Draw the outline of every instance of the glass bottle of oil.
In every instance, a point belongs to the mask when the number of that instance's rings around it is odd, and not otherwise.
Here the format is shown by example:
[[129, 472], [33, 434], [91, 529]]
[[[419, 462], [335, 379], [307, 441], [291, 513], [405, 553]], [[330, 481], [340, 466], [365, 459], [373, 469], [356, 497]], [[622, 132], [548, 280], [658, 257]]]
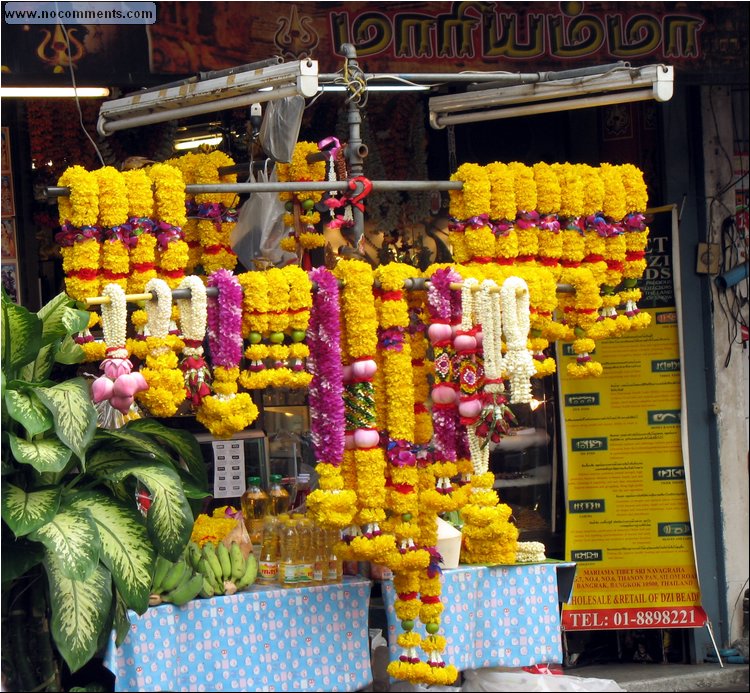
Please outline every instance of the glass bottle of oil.
[[290, 503], [290, 497], [288, 492], [282, 485], [282, 476], [276, 474], [270, 476], [270, 483], [268, 491], [268, 496], [270, 500], [268, 508], [268, 513], [277, 516], [281, 515], [288, 512]]

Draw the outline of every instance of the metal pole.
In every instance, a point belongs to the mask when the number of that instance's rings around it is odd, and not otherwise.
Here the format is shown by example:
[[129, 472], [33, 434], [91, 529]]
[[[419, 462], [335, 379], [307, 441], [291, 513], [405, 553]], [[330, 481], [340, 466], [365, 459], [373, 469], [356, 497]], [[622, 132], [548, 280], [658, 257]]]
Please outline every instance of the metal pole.
[[[367, 146], [362, 142], [360, 129], [361, 117], [358, 104], [355, 99], [351, 98], [348, 103], [347, 121], [349, 126], [349, 140], [346, 152], [350, 178], [362, 176], [364, 169], [363, 164], [368, 152]], [[364, 234], [364, 212], [353, 204], [352, 209], [354, 223], [353, 232], [354, 247], [358, 249], [360, 241]], [[347, 74], [361, 72], [356, 59], [356, 50], [352, 44], [344, 43], [342, 48], [347, 64]]]
[[[198, 184], [185, 186], [186, 194], [221, 193], [233, 193], [240, 194], [258, 192], [267, 192], [322, 191], [335, 190], [341, 192], [349, 190], [349, 181], [302, 181], [296, 182], [227, 183], [223, 184]], [[371, 181], [374, 191], [414, 191], [437, 190], [441, 191], [456, 190], [461, 190], [463, 186], [462, 181], [385, 181]], [[69, 187], [51, 186], [46, 188], [46, 198], [52, 198], [70, 195]]]

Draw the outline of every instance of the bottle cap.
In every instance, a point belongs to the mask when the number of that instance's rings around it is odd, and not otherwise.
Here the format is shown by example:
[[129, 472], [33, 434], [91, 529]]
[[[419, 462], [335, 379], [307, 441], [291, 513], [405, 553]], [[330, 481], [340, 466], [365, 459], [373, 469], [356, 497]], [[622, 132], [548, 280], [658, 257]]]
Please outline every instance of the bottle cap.
[[273, 483], [280, 483], [282, 480], [283, 476], [279, 474], [274, 474], [270, 476], [270, 481]]
[[253, 486], [260, 486], [261, 480], [261, 478], [256, 476], [252, 476], [254, 477], [249, 477], [249, 484]]

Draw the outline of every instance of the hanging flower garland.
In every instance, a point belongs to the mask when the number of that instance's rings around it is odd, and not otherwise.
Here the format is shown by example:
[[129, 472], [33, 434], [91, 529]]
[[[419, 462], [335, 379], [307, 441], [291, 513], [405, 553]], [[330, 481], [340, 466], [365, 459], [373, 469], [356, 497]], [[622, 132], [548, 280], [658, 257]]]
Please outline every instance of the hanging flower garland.
[[[471, 564], [492, 564], [512, 562], [515, 556], [518, 533], [517, 528], [509, 522], [511, 510], [507, 505], [499, 503], [499, 497], [493, 488], [495, 477], [488, 467], [489, 446], [481, 441], [477, 431], [478, 425], [469, 426], [469, 442], [473, 466], [472, 487], [468, 502], [461, 510], [464, 525], [462, 531], [462, 561]], [[502, 380], [501, 333], [501, 313], [496, 284], [490, 280], [485, 280], [479, 293], [475, 312], [482, 326], [484, 355], [486, 374], [484, 397], [486, 417], [491, 412], [495, 428], [495, 436], [507, 431], [507, 426], [512, 417], [505, 403]]]
[[422, 493], [422, 502], [437, 513], [448, 512], [458, 509], [465, 501], [465, 494], [459, 494], [459, 489], [468, 489], [468, 485], [455, 488], [450, 480], [458, 474], [456, 437], [458, 424], [458, 386], [453, 377], [454, 354], [452, 340], [453, 294], [459, 294], [459, 290], [450, 288], [451, 283], [459, 283], [462, 277], [451, 267], [437, 269], [431, 274], [428, 292], [429, 319], [428, 336], [432, 347], [434, 376], [431, 393], [432, 407], [434, 460], [433, 471], [435, 478], [434, 488]]
[[265, 361], [269, 356], [269, 347], [262, 341], [269, 332], [269, 312], [270, 308], [269, 293], [269, 286], [266, 272], [256, 271], [241, 273], [238, 277], [243, 290], [242, 335], [249, 343], [244, 353], [245, 357], [248, 361], [248, 368], [241, 371], [239, 378], [240, 385], [249, 390], [266, 388], [269, 382]]
[[346, 344], [347, 362], [344, 367], [344, 389], [346, 425], [345, 445], [351, 449], [355, 476], [354, 480], [359, 509], [355, 518], [356, 526], [344, 529], [344, 536], [356, 560], [368, 560], [385, 565], [387, 556], [394, 550], [393, 537], [382, 533], [380, 525], [385, 518], [386, 493], [385, 482], [386, 461], [384, 451], [380, 448], [375, 409], [375, 391], [373, 380], [377, 366], [374, 360], [377, 343], [377, 317], [372, 290], [374, 279], [373, 269], [366, 263], [358, 260], [343, 260], [336, 265], [334, 273], [344, 286], [341, 298], [341, 312]]
[[[284, 225], [290, 228], [289, 236], [281, 241], [281, 249], [299, 253], [301, 257], [308, 251], [325, 245], [325, 237], [314, 228], [320, 221], [320, 213], [314, 208], [325, 194], [321, 191], [299, 191], [295, 192], [283, 191], [278, 196], [285, 204]], [[326, 159], [318, 159], [319, 147], [317, 143], [301, 141], [296, 143], [290, 163], [279, 162], [276, 167], [279, 182], [309, 182], [326, 180]]]
[[83, 362], [89, 363], [90, 362], [101, 361], [105, 358], [106, 344], [103, 339], [97, 339], [92, 335], [91, 330], [102, 321], [100, 317], [95, 311], [89, 311], [89, 320], [86, 328], [74, 337], [74, 342], [80, 346], [84, 353]]
[[[141, 373], [132, 372], [132, 366], [126, 346], [127, 313], [124, 289], [120, 285], [112, 283], [105, 286], [102, 295], [110, 299], [108, 303], [104, 303], [101, 308], [103, 333], [106, 346], [106, 357], [100, 365], [103, 374], [92, 383], [92, 399], [95, 404], [106, 403], [125, 416], [129, 415], [134, 403], [134, 397], [140, 392], [147, 390], [149, 386]], [[109, 421], [110, 415], [99, 410], [99, 417]]]
[[188, 247], [182, 229], [186, 222], [185, 203], [185, 185], [180, 170], [170, 165], [157, 163], [148, 168], [148, 174], [154, 185], [154, 203], [157, 222], [154, 232], [157, 239], [158, 276], [164, 280], [170, 288], [176, 288], [185, 276], [185, 269], [188, 263]]
[[130, 271], [130, 248], [132, 244], [130, 236], [131, 228], [127, 225], [128, 215], [128, 201], [126, 184], [121, 172], [111, 166], [105, 166], [93, 172], [99, 188], [99, 225], [102, 235], [101, 266], [102, 283], [115, 283], [126, 290]]
[[[200, 263], [203, 251], [200, 240], [199, 221], [195, 213], [197, 206], [195, 196], [186, 192], [185, 202], [186, 212], [186, 221], [183, 227], [184, 239], [188, 247], [188, 260], [185, 270], [187, 275], [193, 274]], [[164, 162], [175, 167], [181, 171], [186, 186], [197, 184], [195, 170], [198, 158], [203, 154], [192, 152], [187, 152], [181, 156]]]
[[624, 235], [626, 251], [623, 266], [623, 282], [624, 290], [620, 292], [620, 301], [625, 304], [625, 315], [629, 320], [631, 329], [635, 330], [647, 327], [651, 321], [650, 313], [641, 312], [636, 303], [641, 297], [641, 291], [637, 287], [638, 280], [642, 277], [646, 267], [645, 254], [649, 233], [643, 213], [647, 206], [647, 188], [641, 171], [630, 163], [618, 166], [620, 172], [626, 197], [626, 206], [627, 214], [623, 221]]
[[540, 161], [532, 166], [537, 192], [537, 209], [539, 213], [538, 228], [538, 245], [537, 260], [539, 264], [546, 267], [550, 270], [557, 282], [560, 272], [560, 261], [562, 254], [562, 236], [560, 232], [560, 222], [558, 217], [561, 203], [561, 194], [560, 185], [556, 174], [552, 166]]
[[490, 181], [491, 190], [490, 205], [488, 210], [495, 239], [494, 259], [498, 264], [509, 265], [514, 264], [518, 255], [518, 235], [514, 224], [516, 216], [516, 208], [513, 171], [504, 163], [494, 162], [485, 167]]
[[[231, 233], [237, 221], [237, 213], [235, 209], [237, 198], [235, 193], [202, 193], [195, 195], [194, 204], [189, 206], [190, 216], [197, 218], [197, 234], [201, 247], [200, 264], [207, 275], [219, 269], [234, 270], [237, 264], [237, 257], [231, 247]], [[219, 168], [234, 166], [233, 159], [219, 150], [215, 150], [209, 153], [194, 154], [191, 172], [197, 184], [209, 185], [236, 182], [237, 174], [228, 174], [220, 175]]]
[[510, 381], [511, 396], [510, 404], [521, 404], [530, 402], [532, 397], [530, 379], [536, 372], [533, 359], [527, 345], [530, 328], [530, 311], [529, 290], [525, 281], [519, 277], [510, 277], [502, 284], [501, 293], [503, 330], [506, 344], [506, 355], [504, 361], [504, 369]]
[[69, 188], [71, 194], [58, 198], [58, 208], [61, 230], [56, 236], [56, 240], [61, 247], [66, 293], [75, 300], [82, 301], [86, 298], [99, 295], [101, 280], [100, 275], [101, 233], [97, 225], [99, 210], [99, 190], [96, 177], [81, 166], [76, 165], [68, 168], [57, 181], [58, 186]]
[[515, 199], [516, 213], [515, 227], [517, 234], [518, 243], [517, 262], [526, 264], [535, 263], [538, 251], [537, 224], [539, 217], [537, 210], [537, 189], [533, 170], [528, 166], [519, 162], [510, 162], [507, 167], [513, 176], [513, 186]]
[[[491, 194], [491, 185], [486, 172], [481, 165], [470, 163], [463, 163], [449, 179], [462, 182], [462, 190], [449, 190], [449, 212], [454, 221], [449, 226], [449, 241], [452, 247], [452, 253], [454, 260], [458, 263], [464, 263], [475, 255], [475, 250], [487, 253], [491, 244], [494, 252], [494, 237], [488, 238], [486, 233], [474, 233], [473, 251], [469, 249], [465, 235], [466, 223], [470, 218], [485, 214], [489, 211], [489, 202]], [[485, 241], [484, 246], [480, 247], [481, 240]], [[478, 229], [484, 228], [480, 223]]]
[[344, 446], [344, 434], [345, 418], [343, 392], [343, 369], [341, 361], [341, 334], [338, 281], [328, 269], [320, 266], [311, 272], [310, 279], [317, 283], [307, 334], [310, 351], [310, 368], [312, 375], [308, 396], [310, 416], [311, 439], [316, 461], [315, 470], [319, 479], [319, 487], [307, 496], [307, 510], [316, 523], [322, 526], [342, 529], [352, 523], [356, 510], [356, 495], [353, 489], [345, 489], [341, 469]]
[[204, 357], [203, 343], [207, 325], [207, 303], [206, 288], [201, 278], [195, 275], [189, 275], [184, 278], [178, 288], [190, 290], [190, 298], [175, 299], [179, 312], [180, 325], [183, 342], [182, 357], [179, 366], [184, 375], [185, 396], [195, 410], [201, 405], [203, 398], [211, 394], [210, 386], [211, 374]]
[[569, 270], [570, 282], [575, 290], [574, 299], [567, 298], [564, 308], [566, 322], [573, 331], [573, 350], [576, 355], [576, 362], [568, 364], [567, 371], [570, 376], [577, 378], [601, 375], [603, 368], [600, 362], [592, 360], [591, 353], [595, 348], [595, 342], [592, 338], [603, 302], [591, 272], [586, 266]]
[[154, 206], [152, 182], [144, 169], [131, 169], [122, 173], [125, 184], [128, 203], [128, 219], [130, 246], [130, 270], [127, 279], [127, 292], [132, 293], [143, 293], [147, 282], [156, 276], [156, 238], [154, 234]]
[[218, 288], [218, 295], [208, 299], [208, 344], [214, 372], [213, 395], [204, 397], [195, 418], [215, 436], [221, 438], [230, 438], [233, 434], [250, 426], [260, 413], [248, 392], [238, 392], [237, 383], [242, 352], [242, 314], [243, 298], [242, 285], [229, 270], [220, 269], [208, 277], [208, 286]]
[[310, 319], [312, 302], [312, 284], [308, 273], [297, 265], [289, 265], [283, 268], [289, 289], [289, 317], [288, 336], [291, 341], [289, 346], [288, 375], [288, 380], [285, 386], [292, 389], [299, 389], [308, 388], [312, 375], [305, 371], [305, 362], [309, 354], [309, 346], [304, 342]]
[[178, 358], [168, 339], [169, 327], [172, 311], [171, 289], [165, 281], [155, 277], [146, 284], [146, 291], [152, 294], [153, 299], [146, 303], [147, 324], [143, 330], [147, 332], [145, 365], [141, 367], [140, 371], [149, 386], [148, 390], [137, 394], [138, 402], [144, 406], [153, 417], [172, 417], [185, 399], [185, 391], [183, 375], [178, 366]]

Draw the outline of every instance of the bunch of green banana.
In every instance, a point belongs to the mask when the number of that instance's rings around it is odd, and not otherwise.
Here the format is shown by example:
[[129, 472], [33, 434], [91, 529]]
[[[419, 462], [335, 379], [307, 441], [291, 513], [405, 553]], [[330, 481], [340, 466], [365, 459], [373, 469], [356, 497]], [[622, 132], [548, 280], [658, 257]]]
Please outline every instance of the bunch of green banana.
[[254, 583], [257, 573], [257, 562], [252, 552], [246, 559], [238, 542], [232, 542], [230, 549], [223, 543], [215, 544], [208, 542], [201, 548], [191, 541], [187, 548], [188, 561], [203, 576], [203, 583], [199, 595], [207, 598], [216, 595], [231, 595], [248, 587]]
[[184, 555], [176, 561], [172, 562], [160, 555], [157, 555], [152, 582], [151, 593], [148, 604], [152, 606], [167, 602], [180, 606], [197, 597], [202, 587], [202, 576], [193, 569]]

